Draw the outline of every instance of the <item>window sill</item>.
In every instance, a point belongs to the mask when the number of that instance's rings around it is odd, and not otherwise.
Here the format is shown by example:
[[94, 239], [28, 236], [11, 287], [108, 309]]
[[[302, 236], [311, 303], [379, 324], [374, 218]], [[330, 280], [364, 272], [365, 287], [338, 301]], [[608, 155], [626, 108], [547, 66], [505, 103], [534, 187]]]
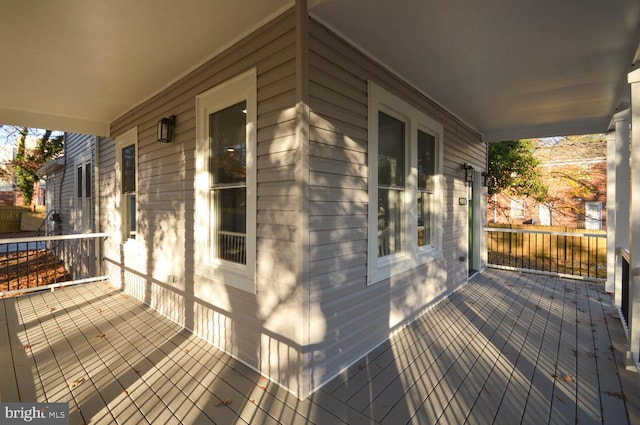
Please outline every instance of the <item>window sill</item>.
[[369, 270], [367, 285], [372, 285], [400, 274], [411, 270], [434, 261], [443, 257], [443, 253], [441, 249], [437, 248], [426, 248], [412, 256], [399, 254], [387, 259], [378, 260], [377, 269], [373, 270]]
[[215, 261], [217, 262], [202, 263], [197, 265], [197, 269], [196, 276], [206, 279], [218, 281], [228, 286], [234, 287], [252, 294], [256, 294], [255, 274], [248, 270], [249, 267], [223, 261]]

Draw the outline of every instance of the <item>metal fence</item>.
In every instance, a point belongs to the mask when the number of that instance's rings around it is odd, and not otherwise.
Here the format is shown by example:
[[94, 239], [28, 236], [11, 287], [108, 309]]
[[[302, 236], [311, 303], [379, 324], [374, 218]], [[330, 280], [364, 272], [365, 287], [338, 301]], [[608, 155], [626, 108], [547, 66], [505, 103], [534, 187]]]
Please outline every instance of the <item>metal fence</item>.
[[531, 270], [569, 277], [575, 277], [593, 280], [606, 280], [606, 233], [567, 232], [525, 229], [491, 228], [486, 228], [487, 236], [488, 264], [495, 267], [516, 270]]
[[12, 295], [37, 290], [62, 286], [79, 283], [107, 279], [102, 274], [102, 246], [107, 234], [103, 233], [0, 239], [0, 296]]
[[618, 250], [618, 260], [620, 264], [621, 299], [621, 304], [620, 308], [624, 319], [625, 324], [628, 324], [629, 314], [629, 302], [630, 280], [630, 254], [628, 250], [620, 248]]

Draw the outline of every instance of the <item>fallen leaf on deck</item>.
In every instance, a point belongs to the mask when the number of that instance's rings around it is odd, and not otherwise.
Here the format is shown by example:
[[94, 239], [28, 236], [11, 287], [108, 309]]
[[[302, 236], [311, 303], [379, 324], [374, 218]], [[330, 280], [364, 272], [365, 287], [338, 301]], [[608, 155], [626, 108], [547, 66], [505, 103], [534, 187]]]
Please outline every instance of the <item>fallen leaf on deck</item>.
[[363, 363], [359, 365], [359, 369], [361, 370], [367, 368], [368, 366], [368, 364], [367, 363]]
[[491, 396], [491, 393], [486, 386], [482, 388], [484, 389], [483, 390], [490, 396]]
[[567, 374], [563, 374], [560, 378], [562, 381], [569, 382], [574, 382], [575, 380], [575, 378]]
[[96, 339], [105, 338], [105, 334], [103, 333], [101, 334], [99, 334], [94, 337], [94, 339]]
[[604, 392], [605, 394], [609, 396], [617, 398], [625, 401], [627, 400], [626, 396], [622, 393], [617, 392], [605, 391]]
[[565, 404], [565, 402], [560, 396], [556, 395], [557, 400], [563, 404]]
[[83, 383], [85, 379], [83, 378], [79, 378], [69, 383], [69, 389], [72, 390], [74, 389]]
[[216, 407], [223, 406], [231, 405], [232, 401], [231, 399], [225, 399], [220, 401], [215, 404]]
[[189, 350], [187, 349], [182, 350], [184, 351], [184, 353], [188, 354], [189, 352]]

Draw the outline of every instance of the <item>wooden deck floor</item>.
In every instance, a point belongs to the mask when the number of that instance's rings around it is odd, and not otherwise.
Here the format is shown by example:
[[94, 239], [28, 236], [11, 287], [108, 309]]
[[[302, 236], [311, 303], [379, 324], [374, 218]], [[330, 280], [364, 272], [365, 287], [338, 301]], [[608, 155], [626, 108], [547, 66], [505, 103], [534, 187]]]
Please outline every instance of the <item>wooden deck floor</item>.
[[640, 424], [640, 377], [621, 368], [624, 335], [619, 321], [611, 316], [609, 295], [597, 284], [493, 270], [489, 270], [449, 297], [303, 402], [238, 362], [108, 284], [100, 282], [0, 301], [0, 401], [69, 402], [71, 423], [298, 424], [543, 424]]

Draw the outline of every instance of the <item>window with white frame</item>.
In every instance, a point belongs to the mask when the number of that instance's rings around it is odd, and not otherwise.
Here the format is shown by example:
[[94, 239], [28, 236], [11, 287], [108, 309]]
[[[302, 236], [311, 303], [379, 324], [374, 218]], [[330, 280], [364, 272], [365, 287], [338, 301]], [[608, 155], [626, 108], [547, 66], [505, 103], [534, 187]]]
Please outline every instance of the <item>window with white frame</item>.
[[92, 229], [92, 186], [93, 182], [92, 177], [92, 164], [89, 155], [85, 155], [75, 160], [75, 167], [76, 171], [75, 176], [75, 230], [82, 232], [90, 232]]
[[257, 111], [257, 84], [256, 71], [252, 70], [215, 87], [196, 97], [196, 128], [197, 132], [196, 155], [196, 258], [199, 274], [251, 292], [255, 292], [256, 229], [256, 133]]
[[427, 115], [378, 86], [369, 82], [369, 245], [368, 282], [373, 283], [422, 264], [442, 255], [442, 191], [441, 186], [443, 126]]
[[525, 218], [525, 202], [522, 200], [511, 200], [511, 210], [510, 208], [512, 218]]
[[123, 242], [136, 238], [137, 226], [137, 126], [116, 138], [116, 142], [117, 180], [119, 188], [120, 213], [122, 237]]

